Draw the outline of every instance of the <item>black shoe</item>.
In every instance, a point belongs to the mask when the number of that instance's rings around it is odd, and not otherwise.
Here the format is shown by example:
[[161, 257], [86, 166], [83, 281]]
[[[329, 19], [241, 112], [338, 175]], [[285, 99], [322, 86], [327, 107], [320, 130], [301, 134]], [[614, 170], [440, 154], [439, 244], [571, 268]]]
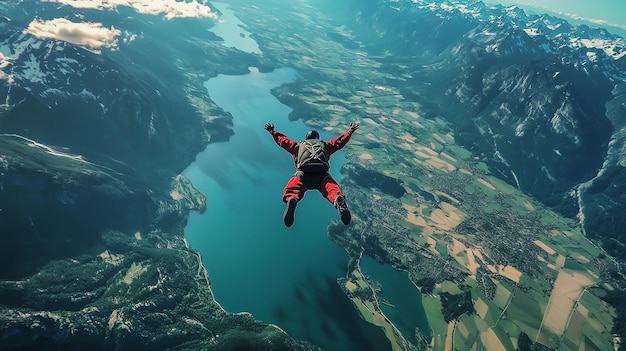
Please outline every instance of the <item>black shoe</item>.
[[344, 225], [348, 225], [351, 221], [351, 214], [349, 210], [345, 201], [345, 198], [342, 194], [335, 199], [334, 204], [335, 207], [339, 212], [341, 220]]
[[294, 217], [295, 211], [297, 205], [297, 201], [295, 198], [291, 198], [286, 202], [287, 206], [284, 211], [283, 218], [285, 226], [290, 227], [293, 225], [294, 221]]

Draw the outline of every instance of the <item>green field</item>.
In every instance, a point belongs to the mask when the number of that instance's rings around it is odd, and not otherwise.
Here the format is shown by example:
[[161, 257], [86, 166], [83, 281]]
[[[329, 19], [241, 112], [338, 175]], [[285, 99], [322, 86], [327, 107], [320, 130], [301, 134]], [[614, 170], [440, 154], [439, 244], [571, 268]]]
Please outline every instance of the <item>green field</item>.
[[[266, 55], [279, 65], [295, 68], [301, 77], [298, 81], [276, 90], [277, 97], [289, 96], [289, 105], [295, 110], [290, 118], [301, 118], [312, 127], [324, 129], [332, 134], [344, 132], [351, 121], [358, 120], [361, 126], [344, 151], [351, 163], [377, 175], [390, 177], [407, 191], [398, 199], [385, 184], [371, 184], [352, 173], [341, 182], [353, 205], [354, 223], [341, 232], [341, 242], [351, 244], [346, 248], [354, 261], [361, 253], [383, 257], [386, 262], [407, 271], [413, 280], [431, 279], [435, 281], [434, 290], [423, 297], [423, 303], [433, 334], [431, 345], [434, 350], [445, 350], [452, 346], [461, 349], [514, 349], [524, 333], [531, 341], [562, 349], [608, 350], [613, 348], [611, 331], [616, 312], [599, 298], [611, 285], [610, 277], [597, 267], [610, 266], [609, 258], [587, 239], [574, 219], [563, 218], [523, 193], [513, 185], [499, 179], [487, 166], [491, 160], [484, 155], [477, 155], [455, 143], [454, 128], [438, 116], [423, 111], [421, 102], [401, 95], [411, 74], [402, 63], [383, 57], [371, 57], [365, 52], [346, 48], [318, 32], [338, 30], [324, 16], [296, 0], [290, 9], [309, 21], [280, 21], [281, 15], [260, 17], [250, 28], [260, 42], [267, 43]], [[475, 311], [462, 313], [449, 323], [445, 321], [441, 294], [459, 295], [469, 290]], [[251, 17], [256, 13], [254, 8], [244, 8], [236, 10]], [[288, 35], [303, 32], [313, 33], [305, 40]], [[565, 303], [558, 300], [564, 291], [574, 291]], [[364, 316], [366, 302], [354, 302]], [[546, 312], [561, 309], [558, 315]], [[354, 282], [362, 289], [364, 283]]]

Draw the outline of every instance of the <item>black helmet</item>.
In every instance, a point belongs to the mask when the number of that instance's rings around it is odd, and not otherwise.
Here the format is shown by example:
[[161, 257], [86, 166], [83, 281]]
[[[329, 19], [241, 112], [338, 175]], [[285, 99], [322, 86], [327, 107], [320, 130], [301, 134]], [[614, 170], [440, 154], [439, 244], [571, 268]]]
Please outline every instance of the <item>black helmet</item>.
[[315, 130], [310, 130], [306, 135], [306, 139], [319, 139], [319, 133]]

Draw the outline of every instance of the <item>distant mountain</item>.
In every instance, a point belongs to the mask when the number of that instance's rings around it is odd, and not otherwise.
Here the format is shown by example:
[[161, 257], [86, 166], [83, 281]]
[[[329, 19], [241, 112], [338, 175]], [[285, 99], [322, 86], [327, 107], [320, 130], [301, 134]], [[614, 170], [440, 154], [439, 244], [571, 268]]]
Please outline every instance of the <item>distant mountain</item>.
[[431, 102], [424, 107], [427, 113], [441, 115], [452, 124], [458, 141], [481, 156], [499, 176], [567, 216], [579, 217], [590, 237], [604, 242], [604, 246], [614, 255], [625, 258], [621, 245], [616, 245], [612, 238], [626, 244], [621, 229], [626, 223], [626, 209], [622, 190], [626, 181], [624, 167], [624, 119], [623, 94], [626, 81], [626, 41], [603, 30], [582, 25], [574, 26], [562, 19], [546, 15], [529, 15], [516, 6], [489, 6], [480, 1], [440, 1], [370, 0], [352, 3], [350, 11], [356, 33], [366, 33], [362, 39], [368, 51], [379, 56], [384, 68], [397, 78], [405, 96]]

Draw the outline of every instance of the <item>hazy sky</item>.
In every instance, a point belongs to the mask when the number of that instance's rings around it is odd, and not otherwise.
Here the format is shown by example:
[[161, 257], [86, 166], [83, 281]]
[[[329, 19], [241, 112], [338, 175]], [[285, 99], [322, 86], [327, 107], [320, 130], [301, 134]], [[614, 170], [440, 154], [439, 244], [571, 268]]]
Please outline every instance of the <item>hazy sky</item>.
[[530, 6], [535, 9], [543, 9], [551, 12], [558, 13], [565, 17], [593, 22], [599, 25], [604, 25], [617, 27], [622, 30], [626, 30], [626, 0], [483, 0], [488, 3], [515, 4], [522, 6]]

